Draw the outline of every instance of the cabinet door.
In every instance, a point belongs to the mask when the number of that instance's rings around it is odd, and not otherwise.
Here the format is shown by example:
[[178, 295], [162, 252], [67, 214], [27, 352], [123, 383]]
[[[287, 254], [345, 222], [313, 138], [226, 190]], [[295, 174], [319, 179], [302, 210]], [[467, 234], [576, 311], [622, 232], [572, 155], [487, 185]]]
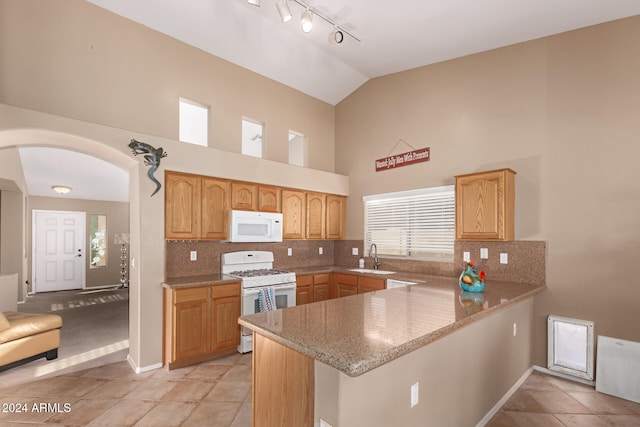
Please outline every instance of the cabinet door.
[[256, 185], [247, 183], [231, 182], [231, 209], [254, 211], [258, 209], [258, 190]]
[[326, 202], [326, 238], [333, 240], [345, 239], [345, 224], [346, 220], [345, 218], [346, 208], [346, 198], [342, 196], [327, 195]]
[[509, 169], [503, 169], [494, 171], [458, 176], [456, 178], [456, 238], [460, 240], [514, 240], [514, 211], [515, 205], [514, 178], [515, 172]]
[[325, 219], [326, 199], [326, 195], [317, 193], [306, 193], [306, 239], [325, 239]]
[[171, 362], [177, 362], [194, 357], [204, 355], [208, 352], [210, 334], [208, 316], [209, 311], [208, 290], [205, 286], [197, 288], [193, 288], [174, 290], [174, 303], [172, 320], [173, 344]]
[[240, 341], [240, 327], [237, 320], [240, 316], [240, 282], [232, 284], [218, 285], [212, 287], [211, 320], [212, 320], [211, 329], [212, 333], [211, 338], [211, 350], [214, 351], [237, 347]]
[[266, 212], [281, 212], [281, 192], [280, 188], [276, 187], [266, 186], [258, 186], [258, 210]]
[[360, 276], [358, 279], [358, 293], [363, 293], [386, 289], [385, 288], [386, 280], [384, 279], [373, 278], [364, 276]]
[[313, 275], [302, 275], [296, 277], [296, 305], [302, 305], [307, 304], [313, 302]]
[[202, 188], [202, 206], [201, 213], [202, 223], [201, 238], [208, 239], [224, 240], [228, 238], [229, 204], [230, 183], [228, 181], [209, 178], [203, 178], [201, 186]]
[[327, 283], [324, 283], [320, 284], [314, 284], [313, 288], [314, 298], [314, 302], [321, 301], [323, 301], [329, 299], [329, 284]]
[[165, 238], [170, 239], [196, 239], [199, 237], [200, 217], [200, 178], [196, 176], [165, 171]]
[[358, 276], [354, 275], [340, 274], [336, 274], [335, 277], [337, 293], [338, 298], [351, 295], [354, 295], [358, 293]]
[[301, 191], [287, 190], [282, 190], [282, 197], [283, 229], [283, 239], [303, 239], [305, 235], [305, 216], [306, 212], [305, 201], [305, 193]]

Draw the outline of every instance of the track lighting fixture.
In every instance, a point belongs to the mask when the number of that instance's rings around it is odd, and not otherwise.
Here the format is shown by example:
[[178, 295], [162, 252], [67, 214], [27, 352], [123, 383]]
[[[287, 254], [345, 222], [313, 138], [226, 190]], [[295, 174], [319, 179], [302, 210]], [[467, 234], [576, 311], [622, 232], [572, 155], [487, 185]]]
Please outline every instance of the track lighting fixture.
[[260, 7], [260, 0], [248, 0], [248, 3], [252, 5]]
[[301, 17], [301, 28], [303, 32], [308, 33], [312, 30], [313, 26], [313, 21], [312, 23], [313, 15], [309, 9], [306, 9], [303, 13]]
[[329, 34], [328, 38], [330, 44], [341, 44], [344, 39], [344, 35], [342, 31], [340, 31], [337, 27]]
[[[329, 33], [328, 38], [329, 43], [334, 44], [339, 44], [343, 42], [345, 34], [349, 36], [360, 43], [360, 39], [340, 26], [317, 10], [309, 6], [302, 0], [276, 0], [276, 6], [283, 23], [287, 22], [292, 19], [292, 14], [289, 6], [290, 2], [295, 3], [305, 9], [301, 17], [301, 28], [303, 32], [308, 33], [313, 29], [313, 16], [315, 15], [333, 26], [333, 31]], [[261, 0], [248, 0], [248, 3], [256, 6], [260, 6]]]
[[283, 23], [287, 22], [292, 18], [292, 14], [288, 4], [288, 0], [277, 0], [277, 1], [276, 5], [282, 21]]

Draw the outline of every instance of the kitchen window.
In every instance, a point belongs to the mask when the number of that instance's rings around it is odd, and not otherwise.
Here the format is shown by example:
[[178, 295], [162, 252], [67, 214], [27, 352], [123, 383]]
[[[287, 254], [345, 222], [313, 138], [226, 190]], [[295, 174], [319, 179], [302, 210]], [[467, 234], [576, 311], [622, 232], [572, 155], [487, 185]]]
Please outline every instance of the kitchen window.
[[367, 196], [363, 196], [365, 216], [365, 249], [375, 242], [379, 256], [414, 258], [444, 261], [453, 261], [455, 233], [455, 187], [451, 185]]
[[249, 118], [242, 118], [242, 154], [262, 158], [263, 156], [263, 123]]
[[203, 146], [208, 146], [208, 124], [209, 108], [196, 102], [183, 98], [179, 98], [179, 140], [185, 142]]

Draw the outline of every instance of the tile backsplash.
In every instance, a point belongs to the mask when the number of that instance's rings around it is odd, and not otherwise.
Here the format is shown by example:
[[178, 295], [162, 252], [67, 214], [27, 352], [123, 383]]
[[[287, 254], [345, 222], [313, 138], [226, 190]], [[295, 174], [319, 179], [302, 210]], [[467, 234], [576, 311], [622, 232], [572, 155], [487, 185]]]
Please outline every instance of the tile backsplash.
[[[221, 254], [228, 252], [251, 250], [273, 251], [275, 268], [286, 269], [333, 265], [352, 268], [357, 267], [360, 256], [364, 256], [367, 269], [372, 267], [372, 262], [365, 251], [363, 240], [344, 240], [340, 241], [322, 240], [292, 240], [279, 243], [233, 243], [214, 241], [166, 241], [166, 253], [165, 272], [166, 278], [175, 278], [219, 273]], [[470, 242], [456, 241], [455, 245], [454, 262], [435, 262], [388, 258], [380, 258], [380, 268], [386, 270], [398, 270], [426, 274], [452, 276], [457, 276], [463, 267], [463, 252], [469, 252], [472, 260], [479, 270], [485, 270], [489, 279], [531, 283], [544, 283], [546, 272], [546, 241]], [[480, 248], [488, 248], [488, 259], [480, 259]], [[500, 264], [500, 253], [508, 253], [508, 264]], [[197, 251], [197, 261], [190, 261], [190, 251]], [[352, 255], [353, 248], [358, 248], [358, 255]], [[289, 247], [292, 255], [288, 256]], [[321, 247], [323, 254], [318, 254]]]

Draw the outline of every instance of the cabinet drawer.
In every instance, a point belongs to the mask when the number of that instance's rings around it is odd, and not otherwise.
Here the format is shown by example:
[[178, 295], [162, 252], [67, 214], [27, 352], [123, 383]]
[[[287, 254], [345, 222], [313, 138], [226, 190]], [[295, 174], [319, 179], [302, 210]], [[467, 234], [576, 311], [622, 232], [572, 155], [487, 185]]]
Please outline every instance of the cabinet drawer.
[[320, 284], [329, 283], [329, 275], [328, 273], [324, 273], [322, 274], [318, 274], [314, 275], [314, 284]]
[[358, 276], [354, 275], [341, 274], [337, 274], [336, 277], [336, 282], [342, 284], [346, 284], [350, 285], [357, 286], [358, 280]]
[[373, 278], [364, 276], [360, 276], [359, 279], [359, 283], [361, 287], [365, 287], [369, 289], [373, 289], [380, 290], [385, 289], [385, 284], [386, 280], [384, 279]]
[[193, 288], [189, 288], [179, 289], [174, 290], [174, 304], [192, 301], [202, 300], [206, 300], [208, 297], [208, 287], [197, 287]]
[[219, 298], [236, 296], [240, 296], [240, 282], [235, 283], [216, 285], [211, 287], [212, 291], [212, 298]]
[[313, 282], [313, 276], [311, 275], [304, 275], [302, 276], [296, 276], [296, 282], [297, 286], [304, 286], [311, 285]]

